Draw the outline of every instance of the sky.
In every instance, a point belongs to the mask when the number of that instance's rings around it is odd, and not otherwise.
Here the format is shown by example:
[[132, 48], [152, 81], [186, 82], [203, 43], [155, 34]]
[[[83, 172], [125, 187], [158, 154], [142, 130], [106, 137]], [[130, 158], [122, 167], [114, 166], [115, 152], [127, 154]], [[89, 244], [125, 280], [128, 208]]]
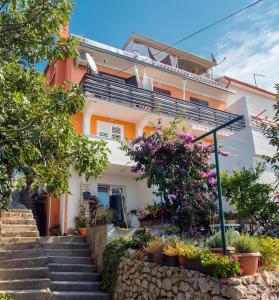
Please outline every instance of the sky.
[[[135, 32], [166, 44], [171, 44], [192, 33], [256, 1], [256, 0], [121, 0], [75, 0], [76, 5], [70, 23], [70, 32], [116, 47], [122, 47], [131, 33]], [[263, 0], [261, 3], [177, 45], [176, 47], [186, 51], [210, 59], [210, 53], [214, 54], [218, 62], [224, 60], [213, 70], [214, 76], [227, 75], [254, 85], [253, 73], [260, 74], [266, 77], [257, 76], [257, 86], [273, 91], [275, 83], [279, 83], [279, 0]]]

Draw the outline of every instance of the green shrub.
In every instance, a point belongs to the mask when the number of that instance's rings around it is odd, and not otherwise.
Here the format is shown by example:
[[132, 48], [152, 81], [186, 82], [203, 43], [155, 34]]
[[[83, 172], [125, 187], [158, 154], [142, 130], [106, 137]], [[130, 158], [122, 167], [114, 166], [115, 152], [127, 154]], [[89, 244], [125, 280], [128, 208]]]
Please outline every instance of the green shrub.
[[109, 242], [106, 246], [103, 254], [103, 258], [102, 281], [102, 288], [107, 292], [112, 294], [117, 280], [117, 270], [121, 257], [123, 257], [130, 245], [130, 240], [122, 237]]
[[234, 258], [226, 256], [222, 256], [224, 257], [220, 257], [215, 265], [214, 275], [217, 277], [221, 278], [225, 278], [234, 277], [240, 273], [240, 264], [238, 260]]
[[[210, 248], [221, 248], [223, 247], [222, 242], [221, 232], [219, 231], [218, 231], [207, 239], [206, 242], [206, 246]], [[233, 239], [237, 237], [237, 236], [233, 229], [228, 229], [225, 234], [227, 247], [228, 246], [232, 246]]]
[[0, 300], [12, 300], [8, 294], [4, 293], [0, 293]]
[[236, 250], [236, 253], [255, 253], [259, 251], [259, 246], [257, 240], [257, 238], [246, 235], [242, 235], [244, 236], [239, 236], [234, 239], [232, 243]]
[[233, 277], [239, 274], [240, 272], [240, 265], [237, 259], [231, 257], [225, 256], [219, 256], [205, 249], [199, 252], [199, 256], [201, 260], [201, 265], [205, 267], [212, 266], [214, 266], [214, 276], [218, 277], [219, 278], [226, 278]]
[[279, 265], [279, 240], [278, 238], [264, 237], [260, 237], [257, 239], [258, 241], [259, 250], [262, 256], [263, 266], [264, 269], [268, 269], [270, 270], [277, 269]]

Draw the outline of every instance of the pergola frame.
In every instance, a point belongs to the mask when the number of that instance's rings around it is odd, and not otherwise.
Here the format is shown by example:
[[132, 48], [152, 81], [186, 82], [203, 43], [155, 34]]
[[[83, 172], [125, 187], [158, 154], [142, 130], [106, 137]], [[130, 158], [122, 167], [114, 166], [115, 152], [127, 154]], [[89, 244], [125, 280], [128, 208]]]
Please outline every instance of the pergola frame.
[[223, 209], [222, 191], [220, 174], [219, 157], [219, 151], [217, 133], [220, 130], [231, 125], [232, 124], [236, 122], [244, 119], [244, 115], [241, 115], [225, 123], [194, 139], [193, 143], [194, 143], [212, 134], [213, 134], [214, 141], [215, 163], [217, 183], [218, 198], [219, 206], [219, 215], [221, 227], [221, 233], [223, 250], [223, 254], [226, 255], [227, 254], [227, 250], [225, 232], [224, 214]]

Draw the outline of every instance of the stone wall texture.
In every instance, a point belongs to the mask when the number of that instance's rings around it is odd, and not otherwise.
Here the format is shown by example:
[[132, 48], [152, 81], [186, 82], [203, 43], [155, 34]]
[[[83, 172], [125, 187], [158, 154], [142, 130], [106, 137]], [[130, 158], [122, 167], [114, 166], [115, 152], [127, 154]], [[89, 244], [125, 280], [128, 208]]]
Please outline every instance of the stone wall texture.
[[226, 300], [224, 299], [239, 300], [251, 299], [256, 300], [279, 300], [279, 271], [273, 272], [266, 272], [252, 276], [245, 276], [238, 278], [232, 278], [225, 280], [221, 280], [205, 274], [176, 267], [171, 267], [161, 266], [151, 263], [142, 261], [135, 259], [124, 257], [121, 261], [118, 268], [118, 277], [114, 297], [115, 300], [143, 299], [150, 300], [156, 299], [199, 300]]

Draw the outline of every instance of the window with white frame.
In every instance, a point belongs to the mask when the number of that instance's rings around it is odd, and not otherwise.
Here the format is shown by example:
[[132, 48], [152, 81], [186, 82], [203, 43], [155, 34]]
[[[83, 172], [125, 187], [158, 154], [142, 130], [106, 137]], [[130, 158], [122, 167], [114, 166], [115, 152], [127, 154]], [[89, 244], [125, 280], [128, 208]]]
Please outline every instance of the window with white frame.
[[100, 137], [115, 139], [124, 139], [124, 126], [118, 124], [100, 121], [97, 121], [97, 135]]

